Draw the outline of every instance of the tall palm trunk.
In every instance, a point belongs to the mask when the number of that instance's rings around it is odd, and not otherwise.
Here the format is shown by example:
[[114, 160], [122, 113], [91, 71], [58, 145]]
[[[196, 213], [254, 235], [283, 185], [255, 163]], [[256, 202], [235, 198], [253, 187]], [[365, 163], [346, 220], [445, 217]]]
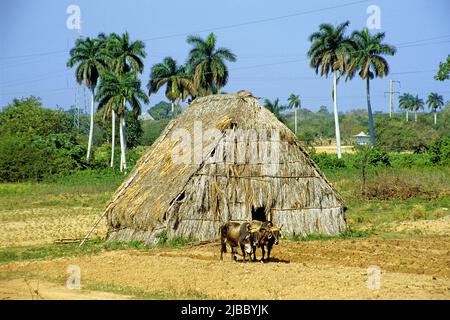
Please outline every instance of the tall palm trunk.
[[374, 147], [375, 143], [375, 134], [374, 129], [373, 116], [371, 107], [370, 94], [370, 80], [368, 76], [367, 75], [366, 82], [366, 86], [367, 104], [369, 120], [369, 124], [370, 140], [371, 146]]
[[417, 122], [417, 111], [414, 111], [414, 114], [415, 122]]
[[126, 118], [125, 114], [123, 114], [121, 120], [122, 139], [123, 141], [122, 146], [123, 144], [122, 159], [122, 166], [123, 170], [127, 169], [126, 160], [126, 147], [127, 149], [126, 142]]
[[174, 100], [171, 100], [171, 107], [172, 117], [174, 117]]
[[410, 121], [409, 120], [409, 113], [410, 112], [406, 111], [406, 122]]
[[90, 159], [91, 155], [92, 143], [93, 139], [94, 119], [94, 92], [95, 88], [93, 86], [91, 89], [91, 99], [90, 118], [90, 126], [88, 143], [87, 158], [88, 162]]
[[341, 143], [340, 138], [339, 119], [337, 101], [337, 84], [336, 71], [334, 71], [333, 74], [333, 91], [334, 109], [335, 127], [335, 131], [337, 150], [337, 155], [340, 160], [341, 157]]
[[435, 108], [434, 113], [434, 125], [438, 124], [437, 123], [437, 113]]
[[122, 172], [125, 168], [126, 170], [126, 149], [125, 128], [125, 111], [126, 113], [125, 98], [124, 100], [123, 111], [120, 115], [119, 124], [120, 122], [119, 128], [120, 126], [120, 138], [121, 152], [120, 167], [120, 171]]
[[112, 111], [112, 142], [111, 149], [112, 147], [111, 154], [111, 162], [110, 166], [112, 167], [114, 166], [115, 150], [115, 127], [116, 119], [114, 108]]
[[119, 117], [119, 124], [120, 142], [121, 149], [120, 164], [120, 171], [122, 172], [124, 168], [123, 163], [124, 163], [123, 158], [124, 160], [124, 138], [122, 122], [123, 117], [122, 113]]

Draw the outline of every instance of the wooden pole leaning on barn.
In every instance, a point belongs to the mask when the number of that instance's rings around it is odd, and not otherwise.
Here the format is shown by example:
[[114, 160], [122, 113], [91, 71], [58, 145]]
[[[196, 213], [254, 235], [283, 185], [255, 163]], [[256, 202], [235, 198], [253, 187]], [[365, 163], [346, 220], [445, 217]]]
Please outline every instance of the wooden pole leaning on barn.
[[138, 174], [138, 170], [137, 169], [133, 176], [131, 176], [121, 189], [119, 192], [109, 204], [102, 214], [101, 215], [97, 220], [83, 239], [80, 243], [79, 247], [81, 247], [87, 240], [91, 234], [110, 209], [115, 202], [123, 193], [129, 185], [134, 179], [137, 175]]
[[106, 214], [109, 208], [109, 207], [107, 208], [97, 220], [86, 235], [82, 240], [80, 243], [79, 247], [83, 246], [83, 245], [88, 239], [91, 234], [95, 229], [100, 222]]

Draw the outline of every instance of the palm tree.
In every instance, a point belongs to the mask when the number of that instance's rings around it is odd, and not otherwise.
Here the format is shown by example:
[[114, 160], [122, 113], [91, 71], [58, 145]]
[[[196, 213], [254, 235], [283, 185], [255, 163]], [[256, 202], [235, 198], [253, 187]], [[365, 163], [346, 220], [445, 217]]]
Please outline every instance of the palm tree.
[[175, 101], [184, 100], [189, 95], [195, 95], [195, 88], [184, 66], [177, 65], [177, 63], [172, 57], [167, 57], [162, 61], [164, 62], [153, 65], [151, 70], [149, 82], [147, 86], [150, 95], [157, 92], [162, 86], [166, 85], [166, 89], [165, 94], [168, 100], [171, 101], [172, 109], [172, 116], [174, 113], [174, 105]]
[[88, 142], [87, 159], [90, 160], [94, 126], [94, 102], [95, 90], [101, 72], [106, 69], [111, 58], [107, 51], [104, 48], [104, 43], [103, 38], [96, 39], [87, 37], [86, 39], [76, 39], [75, 47], [70, 50], [70, 57], [67, 66], [71, 68], [77, 65], [76, 72], [76, 79], [79, 84], [84, 83], [91, 92], [90, 123], [89, 138]]
[[347, 77], [353, 77], [354, 73], [359, 70], [359, 76], [366, 81], [366, 89], [367, 105], [369, 120], [370, 141], [372, 148], [375, 144], [375, 136], [373, 118], [370, 97], [370, 80], [375, 77], [379, 77], [381, 78], [389, 73], [389, 66], [383, 55], [394, 55], [396, 51], [395, 47], [382, 42], [385, 36], [385, 32], [377, 33], [372, 36], [367, 28], [366, 28], [361, 31], [354, 31], [351, 36], [355, 46], [355, 51], [352, 53], [351, 60]]
[[295, 109], [294, 114], [295, 119], [294, 120], [294, 131], [296, 135], [297, 133], [297, 109], [300, 108], [301, 108], [301, 101], [298, 95], [291, 94], [288, 99], [289, 103], [289, 105], [288, 103], [289, 108], [293, 108]]
[[424, 108], [424, 104], [423, 100], [418, 97], [418, 95], [414, 96], [413, 95], [411, 102], [411, 109], [414, 113], [415, 118], [415, 122], [417, 122], [417, 111], [425, 109]]
[[437, 110], [441, 108], [444, 105], [443, 96], [438, 94], [439, 93], [430, 93], [428, 97], [426, 102], [429, 108], [433, 111], [434, 115], [434, 125], [438, 124], [437, 123]]
[[144, 42], [138, 40], [136, 41], [130, 41], [128, 32], [126, 32], [120, 36], [114, 33], [109, 37], [109, 44], [111, 49], [114, 53], [114, 68], [116, 72], [125, 73], [131, 71], [142, 73], [144, 69], [143, 59], [146, 57], [145, 48]]
[[286, 121], [281, 113], [282, 110], [286, 109], [286, 107], [279, 104], [279, 100], [278, 98], [271, 102], [270, 100], [266, 99], [265, 98], [263, 106], [275, 115], [276, 118], [282, 122]]
[[408, 123], [409, 119], [409, 111], [412, 110], [412, 105], [414, 97], [410, 94], [409, 93], [405, 93], [399, 96], [399, 107], [404, 110], [406, 111], [406, 120]]
[[141, 89], [141, 84], [135, 72], [120, 73], [108, 71], [105, 71], [102, 75], [102, 80], [100, 84], [96, 98], [99, 100], [99, 109], [113, 105], [117, 105], [117, 113], [119, 117], [120, 129], [120, 138], [121, 152], [120, 171], [126, 170], [126, 151], [125, 128], [125, 124], [126, 104], [128, 103], [132, 108], [133, 112], [136, 117], [141, 113], [141, 101], [148, 104], [148, 97]]
[[337, 80], [347, 71], [349, 54], [354, 48], [352, 41], [344, 34], [349, 24], [349, 20], [335, 27], [330, 24], [321, 24], [319, 27], [319, 31], [314, 33], [309, 36], [309, 41], [313, 42], [307, 54], [310, 59], [310, 66], [314, 68], [317, 75], [320, 71], [321, 76], [325, 75], [327, 77], [330, 72], [333, 73], [333, 97], [334, 105], [335, 129], [338, 159], [341, 157], [340, 132], [337, 99]]
[[228, 48], [216, 48], [216, 37], [214, 33], [210, 33], [206, 39], [202, 39], [201, 37], [192, 35], [187, 37], [187, 43], [193, 46], [189, 53], [188, 62], [189, 69], [193, 76], [194, 84], [197, 89], [199, 95], [216, 94], [221, 88], [225, 86], [228, 80], [229, 72], [225, 61], [236, 62], [236, 57]]
[[[106, 47], [114, 58], [110, 66], [110, 70], [123, 74], [130, 71], [137, 73], [142, 73], [144, 69], [143, 59], [146, 57], [145, 48], [145, 44], [141, 41], [130, 41], [129, 34], [126, 32], [121, 36], [114, 33], [109, 36], [106, 42]], [[112, 146], [111, 151], [111, 162], [110, 166], [114, 167], [115, 149], [115, 134], [116, 114], [119, 103], [116, 105], [109, 102], [106, 106], [104, 113], [104, 119], [106, 120], [108, 114], [111, 114], [112, 132], [112, 137], [111, 142]]]

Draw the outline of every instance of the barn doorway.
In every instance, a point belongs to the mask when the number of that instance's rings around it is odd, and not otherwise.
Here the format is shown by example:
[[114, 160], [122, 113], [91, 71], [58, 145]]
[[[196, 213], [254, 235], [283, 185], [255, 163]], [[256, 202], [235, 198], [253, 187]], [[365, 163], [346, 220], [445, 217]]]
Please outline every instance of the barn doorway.
[[252, 206], [252, 220], [256, 220], [264, 222], [268, 220], [266, 220], [265, 208], [263, 207], [253, 208]]

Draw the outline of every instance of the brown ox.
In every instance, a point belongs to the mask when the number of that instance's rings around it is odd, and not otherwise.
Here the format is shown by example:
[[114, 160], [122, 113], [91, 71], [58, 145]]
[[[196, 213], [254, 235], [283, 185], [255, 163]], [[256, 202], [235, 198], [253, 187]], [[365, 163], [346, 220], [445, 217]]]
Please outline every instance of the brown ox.
[[259, 229], [252, 228], [251, 224], [248, 222], [243, 222], [229, 221], [220, 227], [221, 243], [221, 260], [223, 260], [223, 253], [227, 251], [226, 246], [227, 242], [231, 248], [231, 257], [232, 261], [236, 261], [236, 248], [240, 246], [243, 256], [244, 263], [246, 260], [246, 252], [249, 256], [249, 260], [251, 257], [252, 248], [255, 244], [259, 246]]
[[[281, 234], [281, 229], [283, 225], [279, 226], [274, 226], [272, 222], [268, 221], [264, 222], [253, 220], [251, 223], [251, 228], [258, 228], [260, 233], [259, 240], [259, 247], [261, 247], [262, 257], [261, 261], [264, 261], [265, 252], [265, 248], [267, 248], [267, 261], [269, 261], [272, 248], [274, 244], [278, 245]], [[253, 246], [253, 260], [256, 261], [256, 246]]]

